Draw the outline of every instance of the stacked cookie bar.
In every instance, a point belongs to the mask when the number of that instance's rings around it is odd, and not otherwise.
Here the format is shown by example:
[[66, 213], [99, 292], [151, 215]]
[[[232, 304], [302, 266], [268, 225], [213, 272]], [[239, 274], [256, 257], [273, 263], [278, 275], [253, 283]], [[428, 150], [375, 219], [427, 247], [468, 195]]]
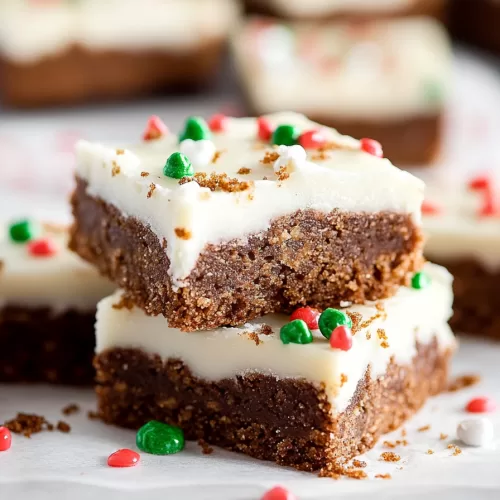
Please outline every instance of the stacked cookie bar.
[[72, 199], [75, 218], [69, 246], [122, 288], [99, 304], [97, 318], [97, 391], [100, 416], [107, 422], [134, 429], [153, 419], [180, 426], [188, 437], [305, 470], [327, 468], [337, 459], [351, 457], [373, 446], [380, 434], [397, 426], [445, 386], [449, 359], [456, 345], [447, 323], [451, 312], [451, 278], [445, 269], [429, 264], [423, 267], [420, 213], [424, 184], [384, 159], [381, 145], [371, 139], [355, 140], [291, 112], [234, 120], [218, 114], [207, 123], [200, 118], [188, 118], [181, 135], [174, 135], [156, 118], [150, 119], [143, 143], [130, 147], [78, 143], [77, 187]]

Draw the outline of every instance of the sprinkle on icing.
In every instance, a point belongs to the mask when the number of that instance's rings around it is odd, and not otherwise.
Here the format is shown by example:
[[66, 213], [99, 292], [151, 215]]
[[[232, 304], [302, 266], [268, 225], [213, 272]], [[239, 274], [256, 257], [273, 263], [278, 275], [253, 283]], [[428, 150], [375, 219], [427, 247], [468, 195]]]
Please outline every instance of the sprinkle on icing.
[[297, 127], [293, 125], [286, 124], [282, 124], [277, 127], [274, 131], [271, 138], [271, 143], [274, 145], [279, 145], [292, 146], [296, 144], [299, 137], [300, 133]]
[[148, 119], [147, 124], [145, 130], [143, 134], [143, 141], [149, 141], [158, 139], [168, 134], [168, 129], [161, 119], [158, 116], [154, 115]]
[[429, 275], [424, 272], [416, 272], [412, 278], [411, 283], [412, 288], [419, 290], [422, 289], [426, 288], [430, 285], [431, 279]]
[[184, 154], [180, 152], [175, 152], [170, 155], [168, 159], [163, 170], [163, 173], [165, 176], [177, 179], [181, 179], [185, 177], [189, 177], [194, 175], [193, 167], [188, 157]]
[[381, 144], [377, 141], [372, 139], [366, 138], [362, 138], [360, 141], [360, 147], [362, 151], [380, 158], [383, 158], [383, 150]]
[[305, 149], [318, 149], [322, 147], [326, 144], [327, 140], [325, 136], [318, 130], [309, 130], [302, 133], [299, 137], [298, 141], [301, 146]]
[[283, 344], [295, 343], [296, 344], [308, 344], [312, 342], [313, 338], [312, 334], [307, 325], [302, 319], [295, 319], [281, 327], [280, 332], [280, 338]]
[[189, 117], [186, 121], [184, 129], [180, 135], [179, 140], [181, 142], [190, 139], [194, 141], [198, 141], [203, 140], [210, 139], [211, 135], [208, 125], [203, 118], [197, 117]]
[[339, 326], [346, 325], [349, 329], [353, 327], [352, 326], [352, 321], [350, 317], [343, 311], [336, 309], [332, 308], [328, 308], [320, 315], [318, 324], [321, 332], [325, 338], [329, 339], [333, 331]]
[[28, 251], [32, 256], [37, 257], [48, 257], [52, 256], [56, 254], [58, 249], [54, 241], [48, 238], [43, 238], [35, 240], [28, 243]]
[[223, 132], [226, 130], [227, 122], [227, 117], [223, 114], [215, 114], [209, 119], [208, 124], [209, 127], [212, 132]]
[[331, 333], [329, 340], [330, 346], [335, 349], [346, 351], [350, 350], [352, 346], [352, 334], [351, 330], [348, 326], [344, 325], [340, 325], [335, 328]]
[[310, 330], [316, 330], [319, 328], [318, 321], [320, 314], [318, 310], [310, 307], [302, 307], [295, 310], [291, 316], [289, 321], [300, 319], [304, 321]]
[[9, 234], [12, 241], [19, 243], [23, 243], [31, 240], [35, 237], [38, 232], [38, 229], [34, 223], [28, 220], [21, 220], [14, 223], [9, 227]]
[[273, 128], [270, 122], [264, 117], [259, 117], [257, 120], [257, 128], [258, 126], [257, 134], [259, 139], [265, 142], [270, 141], [273, 133]]
[[185, 139], [180, 144], [180, 152], [188, 158], [194, 169], [202, 169], [208, 166], [213, 160], [216, 153], [216, 147], [212, 141], [205, 139], [199, 140]]

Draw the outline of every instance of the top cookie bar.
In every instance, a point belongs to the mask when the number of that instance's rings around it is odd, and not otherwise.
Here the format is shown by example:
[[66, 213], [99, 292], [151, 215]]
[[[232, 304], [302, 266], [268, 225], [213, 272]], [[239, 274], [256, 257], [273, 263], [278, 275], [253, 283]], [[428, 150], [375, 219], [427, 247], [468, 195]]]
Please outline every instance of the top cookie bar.
[[149, 314], [164, 314], [170, 326], [186, 330], [209, 329], [225, 325], [237, 325], [267, 313], [289, 310], [301, 304], [321, 308], [346, 302], [360, 303], [392, 296], [421, 265], [422, 249], [420, 214], [424, 183], [383, 159], [380, 144], [366, 139], [358, 141], [292, 113], [281, 113], [264, 117], [236, 119], [216, 115], [208, 124], [199, 118], [190, 118], [180, 136], [169, 133], [158, 119], [150, 120], [144, 143], [131, 147], [112, 147], [81, 141], [77, 147], [77, 188], [72, 199], [75, 221], [69, 246], [128, 292], [129, 298]]

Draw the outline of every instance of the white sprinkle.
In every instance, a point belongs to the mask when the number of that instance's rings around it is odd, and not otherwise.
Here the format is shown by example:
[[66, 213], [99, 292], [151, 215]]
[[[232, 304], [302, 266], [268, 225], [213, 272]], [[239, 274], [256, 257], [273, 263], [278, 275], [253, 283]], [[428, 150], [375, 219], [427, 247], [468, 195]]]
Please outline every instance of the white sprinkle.
[[484, 446], [492, 442], [494, 435], [493, 425], [492, 425], [491, 421], [485, 418], [480, 418], [476, 419], [470, 419], [460, 422], [457, 427], [457, 437], [465, 444], [471, 446]]
[[209, 165], [213, 158], [216, 151], [216, 148], [213, 142], [209, 140], [201, 140], [195, 141], [191, 139], [186, 139], [180, 143], [180, 152], [187, 156], [195, 169], [202, 169]]

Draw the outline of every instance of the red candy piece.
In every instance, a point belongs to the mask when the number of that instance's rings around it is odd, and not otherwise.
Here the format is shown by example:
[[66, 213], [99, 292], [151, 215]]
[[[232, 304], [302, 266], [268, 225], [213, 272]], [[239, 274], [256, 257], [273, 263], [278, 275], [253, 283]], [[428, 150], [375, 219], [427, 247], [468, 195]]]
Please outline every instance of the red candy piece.
[[431, 202], [425, 200], [422, 204], [422, 205], [421, 209], [423, 214], [428, 215], [437, 215], [441, 213], [441, 208], [437, 205]]
[[352, 333], [349, 327], [344, 325], [340, 325], [334, 329], [330, 337], [330, 346], [341, 350], [346, 351], [350, 350], [352, 346]]
[[223, 114], [215, 114], [209, 119], [208, 124], [209, 127], [212, 132], [222, 132], [226, 129], [227, 117]]
[[130, 467], [134, 466], [138, 464], [140, 459], [140, 455], [136, 452], [132, 450], [128, 449], [120, 449], [110, 455], [107, 462], [109, 467], [117, 467], [121, 468], [126, 467]]
[[51, 240], [47, 239], [40, 239], [29, 242], [27, 246], [29, 252], [32, 256], [39, 257], [49, 257], [55, 255], [57, 252], [57, 248], [55, 244]]
[[3, 451], [10, 449], [12, 441], [12, 438], [10, 430], [6, 427], [0, 426], [0, 452]]
[[158, 116], [154, 115], [149, 118], [147, 123], [146, 128], [143, 134], [143, 140], [148, 141], [157, 139], [168, 134], [168, 129], [161, 119]]
[[360, 144], [361, 150], [365, 152], [380, 158], [384, 157], [383, 156], [383, 150], [381, 145], [378, 141], [368, 138], [364, 138], [360, 140]]
[[298, 140], [299, 144], [305, 149], [317, 149], [325, 145], [327, 141], [323, 134], [317, 130], [310, 130], [301, 134]]
[[479, 215], [484, 217], [493, 216], [498, 213], [498, 208], [496, 205], [495, 200], [494, 191], [491, 179], [487, 175], [483, 175], [474, 178], [469, 181], [468, 187], [472, 190], [481, 192], [482, 196], [482, 202], [481, 206], [479, 210]]
[[291, 321], [299, 319], [304, 321], [310, 330], [316, 330], [319, 328], [318, 323], [320, 313], [318, 310], [308, 307], [301, 307], [294, 311], [290, 318], [290, 322]]
[[474, 190], [482, 190], [489, 189], [491, 186], [491, 181], [489, 177], [484, 175], [473, 178], [473, 179], [470, 180], [468, 185], [469, 189]]
[[472, 413], [482, 413], [493, 412], [496, 408], [495, 402], [489, 398], [485, 397], [478, 397], [480, 398], [475, 398], [469, 401], [466, 406], [466, 411]]
[[266, 142], [270, 140], [273, 132], [273, 129], [269, 121], [263, 117], [259, 117], [257, 120], [258, 130], [258, 136], [262, 141], [266, 141]]
[[296, 500], [296, 496], [285, 488], [280, 486], [276, 486], [266, 492], [260, 500]]

